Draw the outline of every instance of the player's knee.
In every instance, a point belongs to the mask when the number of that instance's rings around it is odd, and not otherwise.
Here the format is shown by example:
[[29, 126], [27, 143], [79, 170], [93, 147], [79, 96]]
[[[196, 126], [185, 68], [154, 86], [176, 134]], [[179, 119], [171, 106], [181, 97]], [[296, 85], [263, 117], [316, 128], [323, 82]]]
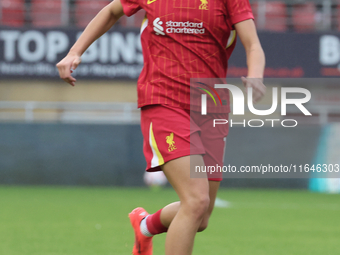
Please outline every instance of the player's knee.
[[206, 195], [201, 195], [196, 198], [196, 200], [194, 200], [196, 205], [194, 206], [196, 211], [197, 211], [200, 216], [204, 217], [209, 207], [210, 202], [210, 198], [208, 194]]
[[196, 195], [190, 198], [186, 204], [192, 215], [194, 217], [198, 219], [202, 219], [206, 213], [209, 207], [210, 200], [209, 195], [202, 194], [200, 195]]

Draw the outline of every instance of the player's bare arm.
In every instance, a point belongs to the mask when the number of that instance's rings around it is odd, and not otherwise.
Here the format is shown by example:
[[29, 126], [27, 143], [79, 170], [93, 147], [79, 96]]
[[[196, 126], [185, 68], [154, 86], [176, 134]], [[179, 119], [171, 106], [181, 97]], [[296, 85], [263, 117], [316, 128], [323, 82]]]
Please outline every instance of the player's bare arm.
[[71, 75], [73, 70], [75, 70], [81, 61], [81, 56], [91, 44], [105, 33], [117, 22], [120, 17], [124, 15], [123, 8], [121, 4], [120, 0], [114, 0], [100, 11], [88, 25], [82, 34], [77, 41], [70, 50], [66, 57], [63, 59], [56, 65], [58, 69], [60, 77], [66, 82], [73, 86], [75, 85], [76, 79]]
[[254, 22], [252, 19], [249, 19], [235, 24], [235, 28], [238, 35], [245, 49], [247, 58], [248, 73], [247, 78], [243, 77], [242, 76], [242, 80], [246, 88], [251, 87], [253, 88], [253, 101], [256, 102], [260, 100], [263, 96], [265, 94], [266, 88], [263, 83], [263, 76], [265, 64], [265, 56], [257, 34]]

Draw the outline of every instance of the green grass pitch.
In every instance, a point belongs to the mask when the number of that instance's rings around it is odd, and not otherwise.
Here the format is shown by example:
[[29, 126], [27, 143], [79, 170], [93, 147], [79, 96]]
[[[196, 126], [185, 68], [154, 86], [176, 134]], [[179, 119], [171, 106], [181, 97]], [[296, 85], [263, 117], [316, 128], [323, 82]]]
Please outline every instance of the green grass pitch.
[[[120, 255], [131, 254], [134, 237], [127, 215], [134, 207], [143, 206], [151, 213], [169, 203], [177, 200], [177, 196], [172, 189], [165, 189], [155, 192], [140, 188], [102, 188], [94, 187], [84, 188], [50, 187], [22, 187], [0, 186], [0, 254], [5, 255]], [[217, 196], [232, 203], [229, 208], [215, 208], [210, 224], [207, 230], [197, 235], [194, 252], [195, 255], [297, 255], [303, 254], [314, 255], [332, 255], [340, 254], [340, 195], [315, 194], [303, 191], [257, 190], [221, 190]], [[154, 237], [154, 255], [164, 254], [164, 246], [165, 234]]]

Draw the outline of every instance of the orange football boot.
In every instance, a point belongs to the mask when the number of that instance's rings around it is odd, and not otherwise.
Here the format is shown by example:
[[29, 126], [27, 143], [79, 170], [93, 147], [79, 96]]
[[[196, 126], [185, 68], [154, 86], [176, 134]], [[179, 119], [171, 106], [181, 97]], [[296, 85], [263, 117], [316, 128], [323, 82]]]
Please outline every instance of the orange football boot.
[[149, 215], [146, 210], [140, 207], [139, 207], [135, 209], [129, 214], [130, 221], [135, 233], [135, 241], [132, 253], [134, 255], [152, 255], [152, 249], [153, 251], [152, 242], [152, 237], [148, 237], [142, 234], [140, 230], [140, 224], [143, 218], [144, 218], [148, 215]]

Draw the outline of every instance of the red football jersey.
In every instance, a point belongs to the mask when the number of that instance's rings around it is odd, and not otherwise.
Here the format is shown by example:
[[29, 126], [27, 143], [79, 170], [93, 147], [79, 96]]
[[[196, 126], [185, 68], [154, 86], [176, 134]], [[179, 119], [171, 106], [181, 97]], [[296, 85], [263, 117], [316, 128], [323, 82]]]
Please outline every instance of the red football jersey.
[[[253, 19], [251, 8], [248, 0], [129, 0], [121, 0], [125, 15], [130, 16], [143, 8], [147, 13], [141, 29], [141, 40], [144, 59], [144, 66], [138, 81], [138, 107], [154, 104], [165, 104], [190, 109], [190, 78], [225, 78], [227, 71], [227, 62], [235, 45], [236, 34], [233, 29], [233, 25], [244, 20]], [[223, 92], [219, 92], [221, 99], [225, 98], [229, 102], [228, 89]]]

